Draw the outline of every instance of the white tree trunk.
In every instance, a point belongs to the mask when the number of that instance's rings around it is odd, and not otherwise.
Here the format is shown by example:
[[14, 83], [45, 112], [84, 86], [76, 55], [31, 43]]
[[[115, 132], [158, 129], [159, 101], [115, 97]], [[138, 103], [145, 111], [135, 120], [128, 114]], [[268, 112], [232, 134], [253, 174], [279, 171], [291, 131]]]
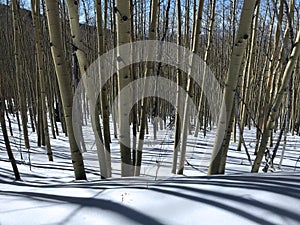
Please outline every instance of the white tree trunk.
[[232, 128], [232, 124], [233, 120], [232, 113], [235, 91], [237, 86], [240, 69], [246, 48], [246, 44], [249, 38], [250, 29], [256, 3], [256, 1], [249, 1], [245, 0], [243, 7], [238, 31], [234, 47], [232, 53], [229, 68], [226, 79], [225, 83], [225, 87], [221, 109], [218, 123], [216, 136], [215, 140], [209, 168], [208, 174], [218, 174], [223, 167], [221, 163], [226, 161], [228, 146], [230, 136]]

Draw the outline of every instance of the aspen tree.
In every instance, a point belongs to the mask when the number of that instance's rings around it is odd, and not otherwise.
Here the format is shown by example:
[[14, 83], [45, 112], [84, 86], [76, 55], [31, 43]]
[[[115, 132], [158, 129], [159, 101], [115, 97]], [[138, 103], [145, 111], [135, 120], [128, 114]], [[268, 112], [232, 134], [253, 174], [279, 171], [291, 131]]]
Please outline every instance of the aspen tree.
[[256, 4], [256, 1], [245, 1], [244, 2], [240, 20], [239, 28], [237, 34], [231, 57], [229, 68], [227, 75], [223, 97], [217, 129], [217, 131], [210, 164], [208, 174], [216, 174], [221, 173], [224, 171], [227, 154], [230, 135], [231, 134], [233, 119], [232, 113], [234, 98], [238, 80], [240, 69], [246, 48], [246, 44], [248, 39], [253, 15]]
[[[73, 44], [75, 47], [75, 51], [78, 61], [81, 74], [85, 88], [87, 92], [88, 98], [92, 98], [94, 93], [91, 93], [91, 89], [88, 85], [86, 78], [86, 74], [89, 64], [87, 56], [83, 49], [82, 38], [81, 40], [80, 29], [78, 9], [78, 1], [68, 0], [66, 2], [67, 4], [68, 12], [70, 20], [70, 24], [72, 40]], [[102, 178], [106, 178], [111, 176], [108, 172], [107, 162], [106, 154], [104, 147], [100, 142], [102, 141], [102, 135], [97, 106], [94, 112], [93, 109], [91, 104], [90, 112], [92, 113], [92, 124], [94, 133], [100, 167], [101, 175]], [[94, 101], [96, 99], [90, 99], [90, 101]], [[95, 112], [95, 120], [93, 116]], [[102, 46], [99, 48], [103, 48]]]
[[[175, 122], [175, 126], [174, 145], [173, 154], [172, 173], [176, 173], [177, 164], [178, 158], [178, 149], [180, 142], [180, 131], [182, 126], [180, 120], [184, 118], [179, 118], [180, 107], [181, 107], [179, 103], [180, 95], [180, 86], [182, 82], [181, 76], [181, 72], [179, 68], [178, 67], [176, 72], [177, 74], [177, 88], [176, 103]], [[180, 46], [182, 43], [182, 37], [181, 30], [182, 26], [181, 19], [181, 2], [182, 1], [178, 0], [176, 1], [177, 13], [177, 44]], [[180, 60], [180, 54], [181, 56], [180, 48], [178, 48], [177, 57], [178, 63]]]
[[[137, 105], [136, 103], [133, 107], [131, 116], [132, 118], [132, 132], [133, 136], [132, 141], [132, 153], [133, 165], [135, 165], [137, 148], [137, 136], [138, 120], [137, 109]], [[130, 25], [131, 31], [131, 42], [133, 43], [135, 40], [135, 29], [134, 22], [137, 16], [137, 14], [134, 18], [134, 4], [137, 5], [135, 0], [135, 3], [133, 3], [133, 0], [130, 0], [130, 7], [131, 21]], [[137, 68], [135, 64], [132, 64], [130, 69], [131, 71], [131, 75], [132, 81], [136, 80], [137, 76], [136, 69], [137, 71]], [[135, 101], [136, 91], [137, 91], [135, 86], [133, 86], [132, 95], [133, 101]], [[134, 55], [135, 50], [133, 46], [132, 46], [131, 52], [132, 51], [131, 57], [133, 62], [135, 56]]]
[[76, 180], [85, 180], [86, 177], [83, 159], [82, 155], [78, 146], [75, 139], [72, 123], [72, 117], [73, 97], [71, 84], [70, 80], [71, 76], [71, 70], [68, 65], [65, 59], [65, 54], [64, 49], [62, 43], [60, 18], [59, 13], [58, 2], [50, 0], [45, 0], [47, 13], [47, 18], [49, 31], [51, 50], [54, 63], [60, 91], [66, 124], [67, 131], [70, 145], [71, 156]]
[[288, 90], [288, 86], [293, 72], [300, 54], [300, 28], [298, 31], [297, 37], [291, 52], [288, 62], [282, 75], [282, 83], [274, 99], [275, 99], [272, 104], [272, 106], [267, 118], [266, 126], [263, 132], [261, 141], [258, 152], [253, 165], [251, 172], [258, 172], [265, 150], [267, 146], [268, 138], [270, 137], [272, 129], [274, 129], [275, 122], [277, 121], [278, 117], [279, 108], [282, 102], [283, 98], [285, 94]]
[[[280, 164], [282, 163], [286, 148], [287, 139], [287, 135], [289, 131], [291, 114], [293, 112], [292, 108], [294, 104], [292, 104], [293, 94], [293, 82], [294, 76], [291, 76], [290, 82], [288, 87], [288, 91], [285, 94], [286, 103], [285, 106], [285, 110], [286, 112], [284, 116], [284, 127], [281, 129], [284, 129], [284, 136], [282, 152], [281, 153]], [[293, 37], [294, 33], [293, 30], [294, 10], [295, 4], [295, 0], [290, 0], [289, 10], [286, 10], [288, 15], [287, 14], [288, 20], [287, 28], [286, 31], [291, 35], [288, 35], [292, 41], [291, 45], [295, 44], [293, 42]], [[272, 155], [271, 165], [273, 166], [273, 161], [276, 155], [276, 150]], [[288, 45], [284, 46], [286, 48], [287, 46]], [[277, 140], [280, 141], [280, 140], [281, 139]], [[287, 8], [287, 3], [286, 6]]]
[[[126, 119], [126, 113], [130, 111], [131, 105], [129, 100], [130, 96], [119, 96], [118, 111], [119, 109], [119, 134], [121, 157], [121, 173], [122, 177], [132, 176], [133, 174], [132, 167], [130, 135], [130, 125]], [[130, 43], [130, 0], [117, 0], [117, 4], [115, 9], [117, 26], [117, 38], [118, 46], [128, 43]], [[131, 82], [130, 70], [128, 67], [121, 69], [119, 69], [123, 59], [119, 59], [119, 52], [117, 52], [118, 56], [118, 89], [120, 91]]]
[[[215, 18], [215, 14], [216, 0], [212, 0], [210, 8], [210, 19], [208, 35], [208, 40], [205, 53], [204, 60], [205, 66], [208, 64], [208, 59], [211, 48], [213, 33], [214, 24]], [[202, 91], [204, 88], [204, 82], [206, 74], [205, 72], [204, 72], [204, 76], [201, 89], [202, 87], [200, 98], [200, 100], [197, 112], [196, 120], [195, 131], [194, 136], [197, 138], [200, 127], [200, 116], [201, 108], [204, 104], [206, 105], [204, 97], [204, 92]], [[204, 134], [206, 134], [206, 127], [204, 127]], [[204, 71], [207, 69], [205, 67]]]
[[[140, 119], [140, 131], [138, 141], [137, 152], [136, 157], [137, 155], [136, 161], [134, 175], [139, 177], [140, 173], [142, 158], [142, 153], [144, 141], [145, 132], [147, 120], [146, 121], [148, 106], [148, 99], [144, 97], [142, 104], [141, 114]], [[149, 40], [155, 40], [156, 38], [157, 17], [158, 1], [159, 0], [152, 0], [151, 3], [151, 13], [149, 31]], [[153, 62], [146, 62], [145, 78], [153, 74], [154, 68], [153, 69], [154, 65]], [[148, 85], [145, 85], [145, 89], [148, 88]], [[144, 90], [145, 93], [148, 90]]]
[[14, 44], [14, 56], [16, 72], [17, 88], [19, 103], [21, 117], [22, 121], [22, 125], [24, 137], [24, 140], [26, 149], [30, 149], [30, 145], [29, 141], [27, 123], [28, 119], [27, 116], [26, 97], [26, 93], [23, 86], [23, 81], [24, 71], [22, 67], [21, 56], [21, 30], [19, 14], [19, 3], [17, 0], [13, 0], [11, 1], [12, 7], [13, 26]]
[[[194, 74], [195, 72], [194, 58], [193, 55], [190, 64], [191, 62], [191, 68], [188, 75], [187, 90], [186, 96], [185, 100], [184, 111], [182, 126], [182, 132], [180, 150], [180, 157], [179, 166], [177, 172], [179, 174], [183, 174], [184, 167], [186, 154], [187, 138], [190, 121], [189, 123], [190, 113], [189, 94], [191, 94], [193, 87], [193, 82], [190, 76], [190, 74]], [[204, 0], [200, 0], [198, 7], [197, 16], [194, 22], [193, 36], [192, 49], [193, 54], [197, 54], [198, 53], [199, 45], [199, 37], [201, 33], [202, 17], [204, 2]]]
[[[103, 125], [104, 142], [105, 146], [105, 151], [107, 170], [107, 176], [111, 178], [111, 165], [110, 144], [110, 140], [109, 111], [109, 107], [107, 97], [108, 93], [107, 89], [107, 85], [103, 85], [101, 82], [101, 78], [100, 81], [100, 85], [102, 89], [100, 93], [101, 105], [101, 109]], [[106, 29], [105, 25], [103, 28], [102, 21], [102, 7], [101, 0], [97, 0], [95, 1], [97, 24], [97, 29], [98, 51], [98, 57], [100, 57], [105, 51], [105, 41], [103, 29], [104, 30]], [[101, 67], [102, 65], [103, 67], [103, 62], [99, 62]]]
[[20, 174], [14, 157], [11, 147], [7, 131], [6, 125], [4, 111], [5, 113], [5, 100], [3, 90], [4, 90], [3, 85], [3, 76], [1, 73], [0, 80], [0, 122], [3, 136], [7, 153], [8, 157], [12, 167], [15, 177], [16, 180], [21, 180]]
[[[255, 17], [253, 20], [252, 30], [251, 35], [251, 42], [249, 51], [249, 62], [246, 71], [247, 71], [246, 78], [247, 80], [245, 88], [244, 102], [247, 103], [249, 102], [250, 88], [250, 84], [253, 79], [253, 75], [254, 69], [253, 70], [254, 65], [255, 55], [256, 32], [258, 23], [259, 12], [260, 6], [260, 0], [257, 1]], [[241, 126], [238, 144], [237, 151], [241, 151], [242, 140], [243, 138], [244, 128], [246, 120], [246, 110], [244, 104], [242, 107], [241, 114], [242, 112], [241, 119], [241, 123], [240, 121]]]
[[40, 1], [38, 0], [31, 0], [31, 5], [34, 31], [36, 47], [36, 60], [38, 68], [38, 78], [40, 82], [40, 87], [41, 94], [40, 99], [41, 97], [42, 118], [44, 129], [45, 140], [47, 149], [47, 153], [49, 161], [53, 161], [53, 156], [50, 141], [48, 126], [47, 114], [46, 97], [46, 86], [45, 81], [43, 53], [43, 46], [41, 38], [42, 37], [42, 33], [40, 22], [41, 24], [40, 17]]

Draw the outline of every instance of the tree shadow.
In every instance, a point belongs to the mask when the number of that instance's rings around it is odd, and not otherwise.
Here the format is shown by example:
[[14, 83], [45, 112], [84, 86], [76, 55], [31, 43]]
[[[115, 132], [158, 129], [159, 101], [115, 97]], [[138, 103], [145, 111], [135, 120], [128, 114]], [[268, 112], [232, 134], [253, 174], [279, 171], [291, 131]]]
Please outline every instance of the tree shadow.
[[[74, 204], [83, 207], [88, 207], [100, 209], [105, 210], [109, 210], [122, 216], [130, 220], [141, 224], [158, 225], [165, 225], [154, 218], [130, 208], [125, 206], [108, 200], [102, 199], [89, 198], [77, 197], [62, 196], [49, 194], [29, 192], [25, 192], [5, 191], [0, 191], [0, 194], [14, 196], [19, 196], [29, 198], [40, 201], [44, 201], [55, 202], [55, 201], [62, 202], [66, 202], [70, 204]], [[68, 216], [73, 216], [72, 214]]]
[[216, 175], [214, 176], [192, 177], [188, 177], [176, 179], [172, 180], [172, 184], [193, 184], [212, 185], [226, 187], [240, 188], [256, 190], [260, 190], [270, 192], [287, 196], [294, 198], [300, 199], [300, 177], [296, 175], [295, 179], [288, 178], [275, 176], [250, 176], [252, 175], [246, 176], [239, 176], [235, 175], [225, 176]]
[[[298, 185], [300, 179], [299, 175], [292, 178], [265, 176], [260, 177], [256, 176], [216, 176], [196, 178], [192, 177], [191, 179], [185, 178], [179, 178], [168, 181], [163, 181], [156, 186], [151, 186], [149, 189], [151, 190], [192, 200], [215, 206], [242, 216], [254, 222], [261, 224], [273, 224], [260, 217], [253, 215], [254, 212], [249, 211], [247, 206], [254, 207], [259, 211], [265, 210], [286, 219], [290, 219], [297, 222], [300, 222], [300, 216], [299, 212], [295, 212], [287, 209], [288, 208], [282, 208], [275, 205], [271, 205], [259, 200], [245, 198], [245, 197], [224, 193], [229, 188], [234, 188], [247, 190], [250, 189], [255, 191], [264, 191], [270, 193], [278, 194], [300, 200], [300, 185]], [[211, 185], [215, 187], [222, 187], [226, 188], [223, 193], [205, 189], [201, 189], [201, 185]], [[234, 201], [237, 204], [241, 203], [244, 205], [242, 209], [225, 204], [226, 200]], [[197, 196], [192, 196], [185, 193], [181, 193], [175, 190], [169, 190], [172, 188], [197, 193]], [[219, 201], [208, 199], [205, 198], [212, 197], [219, 199]], [[199, 188], [193, 188], [192, 184], [200, 185]], [[261, 192], [256, 193], [261, 194]]]
[[[300, 215], [291, 211], [274, 206], [266, 204], [262, 202], [233, 195], [226, 194], [213, 191], [192, 188], [190, 187], [177, 187], [180, 189], [184, 189], [184, 190], [196, 192], [200, 194], [199, 196], [190, 195], [176, 191], [170, 190], [169, 188], [174, 188], [174, 185], [162, 185], [169, 190], [154, 187], [150, 187], [150, 190], [187, 199], [199, 202], [219, 208], [230, 212], [245, 218], [253, 222], [260, 224], [269, 225], [273, 224], [273, 223], [261, 217], [254, 215], [252, 211], [246, 211], [248, 210], [247, 206], [256, 207], [258, 211], [261, 210], [265, 210], [277, 215], [285, 219], [285, 220], [290, 219], [299, 223], [300, 219]], [[240, 204], [247, 205], [240, 208], [223, 203], [227, 201], [225, 200], [229, 200]], [[215, 200], [204, 198], [210, 196], [219, 199], [219, 201]], [[204, 196], [206, 197], [199, 197]]]
[[[245, 218], [253, 222], [255, 222], [259, 224], [270, 225], [274, 225], [274, 224], [264, 219], [251, 214], [245, 211], [229, 205], [225, 204], [220, 201], [217, 201], [201, 197], [188, 195], [177, 191], [173, 191], [164, 189], [155, 188], [151, 187], [150, 190], [151, 190], [165, 194], [171, 195], [194, 201], [200, 202], [223, 210], [228, 211], [235, 214]], [[201, 192], [201, 189], [197, 191]]]

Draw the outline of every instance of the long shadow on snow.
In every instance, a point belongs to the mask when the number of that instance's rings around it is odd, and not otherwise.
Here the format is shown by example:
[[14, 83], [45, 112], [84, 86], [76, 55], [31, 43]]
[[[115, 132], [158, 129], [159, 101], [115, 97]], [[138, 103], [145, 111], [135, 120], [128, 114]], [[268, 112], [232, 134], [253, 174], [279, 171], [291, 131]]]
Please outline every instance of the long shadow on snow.
[[[188, 199], [210, 205], [217, 207], [230, 212], [234, 213], [243, 217], [257, 223], [267, 225], [274, 224], [262, 218], [249, 213], [249, 212], [240, 209], [223, 203], [223, 199], [226, 200], [230, 200], [239, 203], [245, 204], [254, 207], [258, 208], [258, 210], [266, 210], [271, 212], [284, 218], [288, 218], [296, 221], [300, 220], [299, 214], [274, 206], [266, 204], [265, 203], [228, 194], [224, 193], [221, 193], [213, 191], [198, 189], [185, 186], [181, 186], [177, 188], [198, 193], [203, 196], [209, 196], [216, 197], [220, 199], [220, 201], [217, 201], [196, 196], [193, 196], [176, 191], [167, 190], [154, 187], [150, 187], [150, 190], [166, 194], [184, 198], [184, 199]], [[174, 188], [174, 185], [160, 185], [163, 187], [170, 188]], [[244, 208], [247, 210], [247, 207]]]
[[[135, 187], [138, 189], [146, 189], [191, 200], [214, 206], [241, 216], [252, 221], [261, 224], [270, 225], [273, 223], [238, 208], [222, 203], [222, 198], [223, 199], [229, 200], [255, 207], [261, 210], [266, 210], [272, 212], [285, 218], [289, 218], [294, 220], [299, 221], [300, 217], [298, 214], [278, 207], [261, 202], [245, 198], [224, 193], [220, 193], [213, 191], [198, 189], [185, 186], [179, 186], [162, 183], [156, 187], [152, 185], [150, 188], [140, 187]], [[161, 223], [150, 217], [116, 203], [106, 200], [74, 197], [70, 197], [28, 192], [18, 193], [20, 192], [4, 191], [0, 191], [0, 193], [11, 195], [20, 195], [39, 200], [56, 201], [61, 201], [88, 207], [94, 207], [117, 212], [129, 218], [141, 223], [147, 221], [147, 224], [161, 224]], [[175, 191], [162, 189], [161, 187], [181, 189], [198, 193], [203, 196], [210, 196], [219, 198], [221, 201], [217, 201], [196, 196], [193, 196]], [[240, 187], [235, 183], [231, 185], [226, 185], [226, 187]], [[256, 184], [258, 185], [257, 189], [260, 189], [262, 185]], [[267, 189], [267, 191], [271, 191], [273, 189]], [[221, 185], [216, 182], [215, 185]], [[245, 186], [241, 186], [241, 188], [246, 188]], [[261, 190], [265, 190], [264, 186]]]
[[47, 201], [52, 202], [59, 201], [79, 205], [83, 207], [91, 207], [100, 209], [105, 210], [109, 210], [116, 213], [120, 214], [125, 217], [129, 219], [142, 224], [157, 225], [165, 225], [154, 218], [146, 215], [133, 209], [111, 201], [102, 199], [87, 198], [79, 197], [73, 197], [54, 195], [47, 194], [41, 193], [25, 192], [19, 193], [21, 192], [7, 191], [0, 191], [0, 194], [15, 196], [22, 196], [33, 199], [41, 201]]
[[[256, 176], [252, 176], [221, 176], [195, 177], [190, 177], [193, 179], [187, 179], [185, 178], [181, 179], [177, 179], [171, 180], [172, 184], [190, 184], [213, 185], [234, 188], [240, 188], [258, 190], [270, 192], [287, 196], [294, 198], [300, 199], [300, 185], [296, 184], [300, 182], [300, 176], [297, 176], [296, 179], [287, 178], [275, 176], [264, 176], [260, 177]], [[166, 184], [164, 182], [162, 185]]]
[[[198, 197], [189, 195], [175, 191], [167, 190], [156, 188], [151, 187], [150, 190], [151, 190], [165, 194], [171, 195], [182, 198], [203, 203], [209, 205], [225, 210], [245, 218], [251, 221], [255, 222], [259, 224], [270, 225], [274, 225], [274, 224], [264, 219], [251, 214], [247, 212], [232, 206], [224, 204], [220, 202], [214, 200], [202, 198], [203, 197]], [[200, 192], [203, 190], [198, 190], [196, 191]], [[175, 188], [172, 186], [171, 186], [171, 187]]]

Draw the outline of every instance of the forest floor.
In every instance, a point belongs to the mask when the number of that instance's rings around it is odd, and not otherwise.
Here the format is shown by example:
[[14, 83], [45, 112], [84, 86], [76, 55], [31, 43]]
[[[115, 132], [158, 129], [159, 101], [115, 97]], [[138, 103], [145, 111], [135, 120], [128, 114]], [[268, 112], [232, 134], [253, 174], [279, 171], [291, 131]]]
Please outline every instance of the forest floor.
[[[112, 157], [113, 179], [100, 180], [98, 162], [90, 126], [84, 127], [84, 134], [87, 145], [87, 152], [83, 153], [88, 181], [75, 181], [68, 146], [68, 139], [62, 134], [55, 139], [51, 140], [54, 157], [54, 162], [48, 162], [45, 148], [36, 147], [36, 134], [30, 131], [31, 148], [29, 153], [23, 148], [22, 133], [18, 131], [15, 118], [11, 117], [14, 136], [10, 137], [12, 147], [21, 175], [22, 181], [14, 181], [13, 173], [5, 149], [2, 133], [0, 135], [0, 225], [7, 225], [20, 224], [24, 225], [45, 224], [98, 224], [103, 225], [110, 224], [122, 225], [147, 224], [163, 225], [209, 224], [213, 225], [222, 224], [236, 225], [259, 224], [267, 225], [276, 224], [281, 225], [300, 224], [300, 157], [300, 137], [289, 135], [282, 167], [274, 172], [254, 174], [249, 174], [251, 167], [246, 155], [244, 147], [240, 152], [235, 151], [237, 144], [231, 141], [228, 155], [225, 175], [206, 176], [208, 160], [213, 143], [215, 130], [207, 131], [207, 136], [203, 137], [202, 130], [197, 138], [189, 135], [187, 159], [183, 176], [170, 174], [171, 168], [174, 130], [168, 128], [159, 131], [157, 140], [153, 140], [153, 135], [146, 136], [143, 158], [142, 176], [135, 178], [120, 178], [119, 147], [118, 141], [112, 137]], [[254, 130], [245, 129], [244, 139], [253, 161], [254, 157], [255, 137]], [[281, 143], [275, 163], [275, 168], [277, 168], [282, 148]], [[153, 134], [151, 126], [149, 132]]]

